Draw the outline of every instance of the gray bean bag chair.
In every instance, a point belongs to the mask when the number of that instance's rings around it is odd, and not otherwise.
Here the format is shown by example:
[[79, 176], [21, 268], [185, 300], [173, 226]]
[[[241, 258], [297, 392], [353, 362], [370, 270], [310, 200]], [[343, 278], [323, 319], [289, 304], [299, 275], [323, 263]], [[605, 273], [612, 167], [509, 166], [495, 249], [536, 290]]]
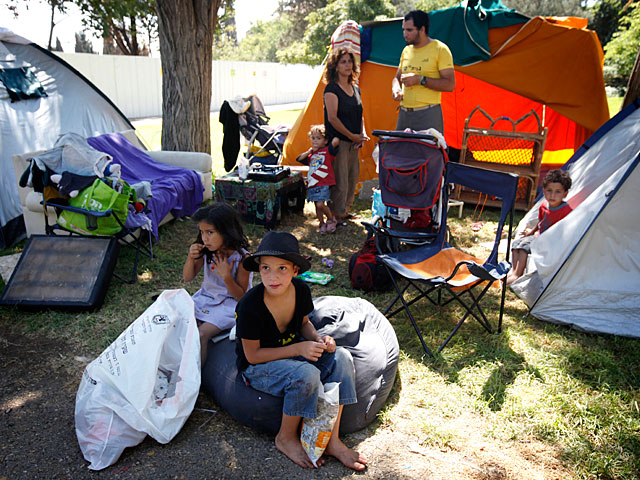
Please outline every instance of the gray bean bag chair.
[[[351, 433], [370, 425], [387, 399], [396, 376], [399, 348], [395, 332], [385, 316], [365, 299], [328, 296], [314, 299], [315, 311], [309, 316], [321, 335], [331, 335], [339, 346], [345, 347], [352, 355], [356, 372], [356, 386], [358, 402], [344, 407], [340, 428], [341, 433]], [[282, 414], [282, 399], [255, 390], [246, 384], [236, 368], [235, 342], [224, 340], [209, 346], [207, 358], [202, 371], [202, 386], [218, 405], [241, 423], [256, 430], [274, 434], [279, 431]]]

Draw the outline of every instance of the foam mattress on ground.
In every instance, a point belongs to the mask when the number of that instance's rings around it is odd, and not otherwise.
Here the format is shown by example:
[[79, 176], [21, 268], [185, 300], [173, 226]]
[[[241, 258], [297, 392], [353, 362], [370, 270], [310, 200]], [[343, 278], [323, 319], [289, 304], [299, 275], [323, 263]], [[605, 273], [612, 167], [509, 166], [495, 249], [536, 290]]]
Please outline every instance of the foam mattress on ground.
[[[340, 431], [346, 434], [362, 429], [372, 422], [388, 397], [396, 375], [399, 351], [397, 339], [393, 328], [384, 315], [369, 302], [360, 298], [327, 296], [314, 299], [315, 311], [309, 316], [321, 335], [330, 335], [335, 338], [337, 345], [346, 348], [352, 355], [356, 372], [356, 387], [358, 402], [344, 407]], [[202, 386], [218, 405], [241, 423], [257, 430], [275, 434], [279, 430], [282, 413], [282, 399], [255, 390], [246, 384], [236, 368], [235, 342], [224, 340], [209, 346], [207, 359], [202, 371]]]

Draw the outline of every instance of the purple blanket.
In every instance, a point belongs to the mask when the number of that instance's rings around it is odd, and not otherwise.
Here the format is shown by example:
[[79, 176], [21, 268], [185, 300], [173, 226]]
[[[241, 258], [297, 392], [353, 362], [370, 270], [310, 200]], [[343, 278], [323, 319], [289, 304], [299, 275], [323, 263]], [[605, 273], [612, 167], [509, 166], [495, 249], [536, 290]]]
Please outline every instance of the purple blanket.
[[176, 217], [187, 216], [193, 214], [203, 201], [203, 186], [199, 175], [193, 170], [164, 164], [156, 161], [145, 152], [135, 147], [122, 134], [114, 133], [87, 138], [88, 142], [92, 147], [113, 157], [113, 163], [121, 165], [121, 177], [131, 185], [143, 181], [151, 181], [152, 198], [148, 200], [149, 216], [152, 220], [153, 235], [158, 238], [158, 226], [163, 218], [170, 212]]

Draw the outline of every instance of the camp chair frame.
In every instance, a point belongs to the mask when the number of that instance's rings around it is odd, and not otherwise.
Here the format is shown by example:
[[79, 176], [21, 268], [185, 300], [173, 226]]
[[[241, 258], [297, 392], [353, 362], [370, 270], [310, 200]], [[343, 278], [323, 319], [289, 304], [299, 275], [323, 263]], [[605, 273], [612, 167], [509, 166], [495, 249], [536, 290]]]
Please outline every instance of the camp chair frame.
[[87, 219], [87, 225], [89, 230], [93, 230], [97, 229], [97, 219], [113, 216], [122, 229], [119, 232], [111, 236], [123, 243], [134, 248], [136, 251], [134, 262], [128, 279], [114, 272], [113, 275], [120, 280], [128, 284], [134, 284], [137, 280], [137, 269], [141, 251], [153, 261], [153, 254], [152, 235], [151, 231], [146, 231], [148, 239], [148, 246], [143, 240], [144, 230], [139, 228], [133, 229], [127, 228], [115, 212], [111, 209], [104, 211], [92, 211], [76, 207], [49, 202], [43, 200], [42, 204], [44, 209], [45, 233], [48, 235], [58, 235], [57, 231], [63, 231], [69, 236], [77, 235], [84, 236], [110, 238], [110, 236], [90, 235], [84, 235], [76, 231], [71, 230], [62, 226], [56, 222], [49, 224], [49, 218], [47, 207], [53, 208], [58, 215], [63, 211], [68, 211], [84, 215]]
[[[489, 333], [495, 332], [480, 302], [496, 280], [503, 283], [496, 332], [501, 333], [506, 293], [506, 276], [511, 267], [509, 260], [510, 242], [513, 226], [518, 176], [514, 174], [489, 170], [461, 164], [449, 163], [446, 168], [445, 178], [446, 183], [464, 186], [495, 197], [501, 201], [501, 212], [493, 248], [486, 261], [482, 264], [472, 260], [470, 256], [463, 253], [467, 258], [459, 261], [448, 271], [426, 277], [417, 271], [409, 269], [405, 265], [415, 264], [435, 257], [456, 251], [445, 241], [447, 211], [443, 211], [443, 221], [438, 237], [433, 243], [402, 252], [385, 253], [379, 248], [377, 259], [381, 261], [389, 273], [397, 295], [383, 312], [389, 318], [405, 310], [426, 354], [431, 357], [436, 357], [426, 344], [410, 307], [424, 297], [434, 306], [443, 307], [453, 302], [463, 306], [465, 313], [438, 348], [436, 354], [441, 352], [469, 317], [473, 318]], [[498, 248], [505, 222], [508, 222], [507, 251], [502, 262], [498, 262]], [[462, 269], [467, 269], [470, 274], [464, 284], [453, 279]], [[418, 294], [415, 298], [408, 300], [404, 296], [412, 286]], [[403, 305], [390, 312], [399, 300]], [[401, 287], [398, 279], [406, 279], [406, 284]], [[448, 189], [444, 189], [445, 203], [448, 199]]]

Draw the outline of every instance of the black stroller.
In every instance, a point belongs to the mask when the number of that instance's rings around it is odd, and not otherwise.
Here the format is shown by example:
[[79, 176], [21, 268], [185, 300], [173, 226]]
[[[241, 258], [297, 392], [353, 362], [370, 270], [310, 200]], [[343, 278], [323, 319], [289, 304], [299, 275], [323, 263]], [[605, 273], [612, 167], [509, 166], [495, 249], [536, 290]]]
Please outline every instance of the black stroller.
[[380, 138], [378, 145], [379, 190], [374, 190], [371, 223], [362, 222], [370, 236], [375, 235], [378, 252], [397, 252], [401, 244], [420, 245], [431, 243], [438, 236], [441, 226], [443, 204], [444, 172], [448, 159], [446, 151], [433, 136], [421, 133], [406, 131], [386, 131], [374, 130], [373, 134]]
[[249, 159], [250, 163], [260, 163], [264, 165], [275, 165], [280, 163], [283, 152], [283, 146], [290, 129], [288, 126], [281, 126], [273, 127], [268, 124], [270, 119], [266, 114], [264, 107], [260, 99], [255, 95], [251, 95], [244, 100], [251, 102], [249, 108], [243, 113], [239, 114], [238, 118], [241, 134], [248, 140], [248, 146], [245, 154], [245, 158]]

